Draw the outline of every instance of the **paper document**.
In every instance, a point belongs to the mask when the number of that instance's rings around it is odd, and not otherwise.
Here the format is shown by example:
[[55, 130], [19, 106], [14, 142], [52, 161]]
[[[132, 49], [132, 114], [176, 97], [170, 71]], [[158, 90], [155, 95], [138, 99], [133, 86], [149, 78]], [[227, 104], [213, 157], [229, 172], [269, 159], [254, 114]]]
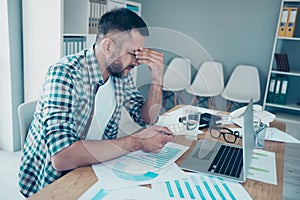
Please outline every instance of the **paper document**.
[[216, 114], [220, 112], [212, 109], [209, 109], [201, 107], [189, 105], [185, 105], [187, 106], [183, 106], [178, 109], [175, 110], [170, 112], [165, 113], [165, 116], [174, 116], [181, 117], [184, 112], [184, 110], [190, 109], [191, 110], [195, 110], [195, 109], [200, 112], [203, 113]]
[[281, 142], [290, 143], [300, 143], [300, 141], [297, 139], [293, 137], [287, 133], [283, 132], [276, 128], [271, 127], [266, 129], [266, 133], [265, 140], [277, 141]]
[[129, 153], [121, 157], [108, 161], [101, 163], [104, 165], [113, 169], [130, 173], [144, 173], [150, 171], [154, 172], [162, 169], [174, 163], [189, 147], [174, 143], [168, 142], [162, 149], [159, 153], [148, 153], [141, 151], [137, 151]]
[[[184, 110], [196, 110], [200, 112], [201, 113], [218, 114], [220, 113], [214, 110], [200, 107], [188, 105], [186, 106], [184, 106], [171, 112], [169, 112], [161, 116], [159, 116], [159, 118], [156, 124], [157, 125], [161, 126], [165, 126], [169, 128], [169, 129], [173, 131], [174, 135], [185, 135], [187, 134], [186, 129], [186, 125], [182, 124], [184, 123], [179, 123], [179, 118], [183, 117], [185, 114]], [[204, 132], [200, 130], [199, 129], [199, 134], [201, 134]]]
[[161, 199], [171, 199], [169, 200], [185, 199], [189, 200], [194, 199], [237, 199], [235, 200], [241, 199], [245, 200], [252, 199], [245, 189], [238, 183], [224, 180], [221, 178], [216, 178], [212, 176], [203, 175], [199, 173], [188, 173], [191, 175], [187, 178], [182, 179], [178, 179], [171, 181], [167, 181], [163, 183], [159, 184], [153, 184], [152, 186], [153, 192], [161, 194]]
[[[272, 127], [268, 127], [270, 128], [266, 128], [265, 140], [274, 141], [289, 143], [300, 143], [300, 141], [287, 133], [279, 130], [279, 129]], [[229, 128], [233, 131], [239, 131], [241, 136], [243, 136], [243, 129], [241, 128]]]
[[102, 187], [102, 183], [98, 181], [82, 195], [79, 199], [80, 200], [118, 200], [131, 199], [150, 200], [159, 199], [159, 195], [152, 191], [152, 189], [144, 187], [138, 186], [131, 187], [123, 189], [116, 190], [112, 190], [108, 191], [103, 189]]
[[[171, 116], [159, 116], [159, 119], [156, 125], [161, 126], [165, 126], [169, 128], [173, 133], [175, 135], [187, 135], [187, 132], [186, 125], [182, 123], [177, 122], [179, 121], [179, 117]], [[202, 134], [203, 132], [200, 130], [198, 130], [198, 134]]]
[[172, 180], [175, 178], [182, 178], [186, 177], [185, 173], [174, 163], [172, 165], [168, 167], [163, 170], [155, 172], [150, 171], [143, 174], [135, 174], [118, 171], [101, 164], [93, 165], [93, 169], [99, 181], [99, 182], [104, 183], [102, 187], [106, 190], [118, 189], [133, 186], [148, 184], [163, 182], [166, 180]]
[[[263, 123], [267, 125], [275, 119], [276, 117], [274, 114], [264, 110], [263, 111], [261, 106], [257, 104], [253, 105], [253, 120], [256, 121], [260, 120]], [[233, 123], [234, 123], [241, 127], [243, 126], [243, 116], [246, 106], [243, 107], [238, 109], [230, 113], [230, 117], [232, 118]]]
[[275, 154], [274, 152], [270, 152], [258, 149], [254, 149], [254, 153], [253, 153], [250, 167], [248, 171], [247, 178], [271, 184], [277, 185], [276, 165]]
[[105, 182], [105, 189], [114, 189], [123, 187], [127, 187], [133, 185], [138, 185], [151, 183], [159, 180], [165, 176], [169, 178], [173, 176], [180, 173], [181, 171], [178, 167], [174, 167], [175, 163], [174, 163], [189, 147], [173, 143], [169, 143], [163, 147], [163, 148], [158, 154], [150, 153], [146, 153], [141, 151], [133, 152], [121, 157], [105, 162], [98, 164], [92, 165], [94, 171], [98, 179]]

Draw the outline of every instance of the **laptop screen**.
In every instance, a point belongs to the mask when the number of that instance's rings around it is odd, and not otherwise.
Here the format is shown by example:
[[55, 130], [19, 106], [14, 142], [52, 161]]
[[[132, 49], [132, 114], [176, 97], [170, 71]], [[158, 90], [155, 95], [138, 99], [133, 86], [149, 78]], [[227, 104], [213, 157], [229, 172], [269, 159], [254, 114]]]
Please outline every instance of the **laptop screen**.
[[243, 140], [243, 161], [245, 162], [244, 167], [244, 172], [245, 178], [246, 180], [248, 170], [250, 166], [251, 162], [251, 158], [253, 153], [254, 145], [254, 135], [253, 116], [253, 103], [252, 99], [251, 99], [243, 115], [244, 120], [243, 121], [244, 134], [243, 137], [242, 142]]

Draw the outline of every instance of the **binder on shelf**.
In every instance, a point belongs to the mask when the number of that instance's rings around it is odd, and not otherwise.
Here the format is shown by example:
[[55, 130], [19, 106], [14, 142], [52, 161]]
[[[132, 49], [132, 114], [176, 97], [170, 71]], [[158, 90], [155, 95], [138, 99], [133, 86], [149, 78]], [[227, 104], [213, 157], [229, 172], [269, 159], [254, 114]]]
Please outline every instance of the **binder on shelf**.
[[274, 54], [275, 58], [278, 72], [279, 71], [281, 71], [282, 67], [282, 62], [281, 57], [279, 53], [276, 53]]
[[89, 33], [92, 34], [97, 34], [98, 28], [98, 23], [101, 17], [106, 11], [106, 0], [89, 0], [90, 13], [89, 18]]
[[80, 51], [86, 47], [86, 38], [81, 36], [64, 36], [64, 40], [63, 47], [64, 47], [63, 56], [70, 55], [70, 54], [74, 54]]
[[267, 96], [267, 100], [265, 100], [269, 103], [273, 103], [274, 95], [275, 88], [276, 82], [276, 77], [274, 76], [270, 78], [269, 88], [268, 91]]
[[274, 57], [275, 55], [275, 57], [277, 68], [278, 71], [282, 71], [289, 72], [290, 70], [289, 66], [288, 57], [286, 53], [275, 53]]
[[289, 10], [289, 15], [287, 25], [285, 36], [288, 37], [292, 37], [294, 36], [294, 32], [295, 28], [297, 15], [298, 9], [297, 7], [290, 7]]
[[282, 54], [283, 65], [284, 67], [283, 71], [287, 72], [291, 71], [290, 70], [288, 59], [288, 56], [285, 52], [284, 54]]
[[279, 99], [281, 84], [281, 77], [277, 77], [276, 80], [274, 95], [273, 102], [274, 103], [276, 104], [279, 103]]
[[283, 7], [282, 11], [281, 12], [280, 23], [278, 31], [278, 36], [285, 36], [286, 31], [287, 27], [287, 25], [289, 14], [289, 8], [287, 7]]
[[289, 77], [285, 76], [281, 78], [281, 82], [280, 93], [278, 103], [284, 105], [286, 102], [286, 97], [288, 85], [288, 78]]

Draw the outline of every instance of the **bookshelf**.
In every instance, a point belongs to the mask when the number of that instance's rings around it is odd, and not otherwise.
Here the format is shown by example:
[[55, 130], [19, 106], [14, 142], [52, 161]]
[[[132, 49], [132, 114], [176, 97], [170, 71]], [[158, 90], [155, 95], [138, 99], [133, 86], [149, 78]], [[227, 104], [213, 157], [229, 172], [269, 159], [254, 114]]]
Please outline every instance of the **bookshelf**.
[[77, 52], [84, 48], [90, 47], [95, 41], [96, 37], [98, 20], [106, 12], [116, 7], [126, 7], [141, 15], [141, 4], [133, 1], [117, 0], [56, 0], [58, 1], [48, 0], [39, 1], [33, 0], [22, 1], [23, 26], [24, 78], [24, 100], [29, 101], [37, 98], [46, 72], [50, 65], [54, 64], [63, 56]]
[[[300, 109], [300, 94], [299, 90], [300, 82], [300, 58], [298, 54], [300, 47], [300, 0], [282, 0], [281, 7], [279, 11], [278, 25], [276, 30], [272, 54], [269, 69], [268, 77], [265, 92], [263, 104], [264, 109], [270, 111], [283, 118], [286, 118], [290, 121], [294, 121], [299, 123]], [[276, 58], [275, 54], [287, 54], [287, 62], [282, 60], [281, 64]], [[282, 11], [288, 9], [289, 11], [285, 18]], [[284, 100], [280, 101], [277, 99], [281, 94]], [[282, 80], [287, 80], [284, 85]], [[270, 95], [274, 96], [274, 98], [270, 98]], [[288, 71], [282, 70], [288, 68]], [[271, 82], [274, 78], [276, 81]], [[276, 90], [277, 86], [279, 90]]]

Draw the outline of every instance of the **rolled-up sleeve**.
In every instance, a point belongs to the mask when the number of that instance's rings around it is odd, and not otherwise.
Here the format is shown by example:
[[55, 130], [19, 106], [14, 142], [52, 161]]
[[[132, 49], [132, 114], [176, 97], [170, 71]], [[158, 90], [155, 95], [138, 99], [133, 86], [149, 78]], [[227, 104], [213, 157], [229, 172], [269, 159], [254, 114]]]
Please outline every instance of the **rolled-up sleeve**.
[[76, 134], [76, 128], [75, 117], [72, 111], [75, 103], [75, 98], [72, 80], [68, 71], [62, 66], [60, 66], [51, 68], [47, 73], [51, 73], [46, 77], [48, 77], [44, 83], [44, 87], [45, 91], [42, 98], [44, 98], [42, 108], [43, 117], [42, 120], [43, 135], [51, 157], [65, 148], [69, 146], [76, 141], [79, 140], [78, 134]]

